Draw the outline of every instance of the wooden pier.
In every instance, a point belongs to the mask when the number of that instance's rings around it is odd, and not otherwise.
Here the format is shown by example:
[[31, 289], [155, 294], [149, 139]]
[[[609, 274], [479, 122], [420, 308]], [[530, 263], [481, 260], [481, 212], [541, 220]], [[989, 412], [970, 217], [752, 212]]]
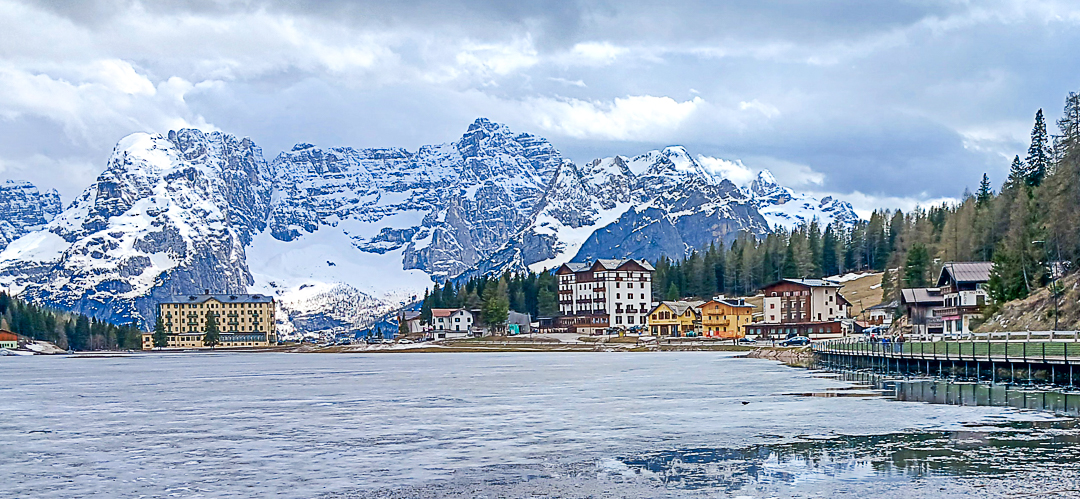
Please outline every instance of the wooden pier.
[[1004, 381], [1015, 383], [1038, 383], [1076, 386], [1076, 375], [1080, 375], [1080, 355], [1080, 333], [1073, 331], [1040, 331], [1036, 332], [975, 334], [957, 338], [940, 337], [928, 340], [895, 342], [860, 338], [848, 338], [815, 342], [812, 347], [821, 362], [834, 366], [885, 372], [908, 373], [989, 380], [993, 382]]

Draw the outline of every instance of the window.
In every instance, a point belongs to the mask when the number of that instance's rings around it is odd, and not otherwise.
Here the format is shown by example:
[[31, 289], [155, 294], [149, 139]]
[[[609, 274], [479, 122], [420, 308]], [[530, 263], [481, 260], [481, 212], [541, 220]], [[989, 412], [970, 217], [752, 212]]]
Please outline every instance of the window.
[[634, 324], [634, 316], [627, 316], [627, 323], [630, 324]]
[[770, 309], [775, 309], [775, 303], [770, 303]]
[[622, 316], [615, 316], [615, 323], [618, 324], [622, 324]]

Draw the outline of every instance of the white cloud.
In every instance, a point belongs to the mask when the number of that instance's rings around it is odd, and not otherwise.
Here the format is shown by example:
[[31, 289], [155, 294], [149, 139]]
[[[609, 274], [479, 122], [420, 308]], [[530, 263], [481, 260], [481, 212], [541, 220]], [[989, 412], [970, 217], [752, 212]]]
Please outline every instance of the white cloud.
[[644, 95], [618, 98], [608, 102], [560, 98], [548, 98], [534, 97], [522, 101], [521, 106], [527, 118], [542, 130], [581, 139], [622, 140], [654, 140], [659, 135], [677, 128], [693, 114], [705, 101], [700, 96], [688, 101], [679, 102], [669, 97], [659, 97]]
[[744, 186], [751, 182], [755, 177], [754, 171], [744, 165], [741, 160], [732, 161], [703, 155], [698, 155], [696, 160], [704, 167], [714, 174], [730, 180], [737, 185]]
[[459, 66], [489, 78], [496, 75], [502, 76], [537, 64], [539, 58], [529, 36], [525, 36], [510, 43], [467, 43], [457, 55], [456, 60]]
[[564, 63], [572, 65], [597, 66], [603, 66], [612, 64], [617, 61], [620, 57], [629, 52], [628, 48], [616, 46], [608, 42], [584, 42], [575, 44], [567, 54], [560, 58]]
[[74, 157], [64, 158], [55, 158], [39, 154], [35, 154], [21, 158], [0, 157], [0, 173], [4, 178], [25, 180], [37, 185], [42, 192], [54, 188], [59, 191], [64, 202], [69, 202], [88, 185], [93, 182], [104, 168], [104, 164], [98, 165], [83, 158]]
[[804, 190], [823, 185], [825, 178], [824, 174], [815, 170], [808, 165], [793, 162], [770, 157], [749, 157], [746, 161], [761, 170], [769, 170], [777, 180], [779, 184], [796, 189]]
[[569, 80], [564, 78], [558, 77], [549, 77], [548, 79], [555, 82], [570, 86], [574, 86], [582, 88], [587, 88], [587, 86], [583, 80]]
[[43, 118], [60, 124], [70, 141], [100, 148], [110, 146], [117, 138], [133, 131], [163, 131], [180, 126], [212, 128], [202, 117], [190, 111], [183, 98], [186, 94], [200, 87], [175, 76], [156, 87], [146, 75], [138, 73], [128, 62], [108, 59], [56, 70], [69, 74], [68, 78], [56, 77], [47, 73], [33, 71], [0, 61], [0, 116], [11, 121], [24, 116]]
[[749, 102], [745, 101], [740, 102], [739, 109], [744, 111], [749, 110], [753, 110], [759, 112], [767, 118], [772, 118], [780, 115], [780, 110], [776, 107], [770, 104], [760, 102], [758, 99], [754, 99]]

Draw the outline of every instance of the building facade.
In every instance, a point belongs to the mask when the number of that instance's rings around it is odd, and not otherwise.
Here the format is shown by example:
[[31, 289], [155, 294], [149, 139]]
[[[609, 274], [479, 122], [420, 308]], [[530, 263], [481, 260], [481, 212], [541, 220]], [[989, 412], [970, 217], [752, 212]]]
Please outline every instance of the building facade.
[[899, 300], [893, 300], [886, 303], [882, 303], [868, 308], [866, 310], [868, 317], [867, 322], [873, 326], [889, 326], [892, 324], [896, 311], [899, 307]]
[[399, 325], [404, 323], [408, 332], [407, 334], [415, 334], [424, 332], [420, 311], [404, 311], [398, 316]]
[[982, 309], [992, 302], [985, 288], [989, 280], [992, 267], [992, 262], [946, 262], [942, 267], [937, 284], [942, 294], [943, 306], [934, 313], [942, 320], [942, 333], [947, 334], [967, 334], [971, 332], [972, 321], [983, 319]]
[[701, 306], [706, 302], [698, 301], [662, 301], [648, 313], [648, 319], [649, 333], [655, 336], [680, 337], [694, 337], [702, 335]]
[[767, 323], [761, 322], [749, 324], [744, 327], [746, 334], [763, 339], [781, 340], [792, 337], [803, 336], [813, 339], [835, 338], [843, 336], [846, 330], [843, 321], [831, 321], [827, 322], [779, 323]]
[[748, 304], [742, 299], [727, 299], [722, 296], [704, 303], [700, 308], [702, 332], [705, 337], [716, 337], [726, 339], [737, 339], [745, 336], [744, 327], [752, 322], [754, 306]]
[[9, 331], [4, 330], [0, 330], [0, 348], [17, 349], [19, 345], [19, 341], [17, 335]]
[[849, 322], [850, 304], [840, 293], [841, 285], [833, 282], [820, 279], [784, 279], [762, 288], [764, 296], [761, 322], [748, 324], [743, 328], [747, 334], [770, 339], [782, 339], [793, 336], [806, 336], [812, 339], [824, 339], [842, 336], [851, 328], [845, 322]]
[[[275, 320], [275, 300], [270, 296], [255, 294], [212, 294], [208, 292], [200, 295], [173, 296], [170, 300], [158, 303], [157, 312], [163, 319], [168, 340], [168, 348], [194, 349], [211, 348], [204, 344], [207, 317], [212, 314], [216, 320], [219, 332], [219, 343], [215, 348], [245, 348], [268, 347], [277, 343]], [[152, 332], [143, 332], [143, 350], [155, 349]]]
[[939, 288], [903, 288], [901, 292], [901, 303], [911, 329], [910, 334], [915, 335], [941, 334], [943, 330], [943, 321], [941, 311], [944, 305], [944, 298]]
[[582, 334], [602, 334], [613, 331], [645, 331], [648, 327], [648, 313], [652, 305], [652, 280], [654, 269], [647, 261], [630, 259], [624, 260], [600, 260], [590, 263], [566, 263], [555, 272], [559, 288], [558, 294], [560, 315], [557, 319], [557, 326]]
[[427, 338], [433, 340], [464, 338], [468, 337], [475, 320], [474, 314], [470, 311], [466, 309], [432, 309], [432, 330], [428, 332]]
[[850, 303], [838, 292], [842, 285], [820, 279], [784, 279], [763, 288], [764, 297], [763, 304], [763, 322], [774, 323], [825, 322], [849, 318]]

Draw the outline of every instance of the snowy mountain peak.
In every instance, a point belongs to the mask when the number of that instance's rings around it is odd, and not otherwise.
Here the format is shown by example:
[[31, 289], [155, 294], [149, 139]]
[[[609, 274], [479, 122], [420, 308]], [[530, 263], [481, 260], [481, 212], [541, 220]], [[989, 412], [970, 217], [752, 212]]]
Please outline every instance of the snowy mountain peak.
[[770, 170], [764, 169], [759, 172], [756, 178], [755, 182], [763, 186], [768, 185], [778, 186], [777, 182]]
[[749, 187], [749, 193], [759, 211], [768, 221], [771, 227], [781, 227], [790, 230], [804, 223], [808, 223], [815, 219], [823, 225], [834, 223], [853, 224], [859, 220], [850, 204], [833, 198], [829, 196], [819, 199], [804, 193], [797, 193], [792, 189], [779, 185], [772, 173], [767, 170], [761, 170]]
[[786, 203], [794, 198], [794, 191], [778, 184], [772, 173], [768, 170], [762, 170], [752, 182], [749, 189], [751, 196], [761, 204], [776, 205], [781, 205]]

